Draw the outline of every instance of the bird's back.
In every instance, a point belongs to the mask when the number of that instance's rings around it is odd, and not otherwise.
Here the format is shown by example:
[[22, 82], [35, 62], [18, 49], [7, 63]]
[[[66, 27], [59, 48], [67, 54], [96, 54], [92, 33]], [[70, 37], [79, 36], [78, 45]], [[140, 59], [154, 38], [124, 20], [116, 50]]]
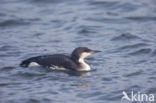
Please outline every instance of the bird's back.
[[72, 61], [70, 57], [60, 54], [55, 54], [53, 55], [48, 55], [33, 57], [26, 60], [21, 63], [20, 65], [25, 67], [29, 66], [29, 64], [33, 62], [37, 63], [42, 66], [45, 67], [51, 67], [55, 66], [62, 67], [68, 69], [76, 70], [78, 68], [76, 63]]

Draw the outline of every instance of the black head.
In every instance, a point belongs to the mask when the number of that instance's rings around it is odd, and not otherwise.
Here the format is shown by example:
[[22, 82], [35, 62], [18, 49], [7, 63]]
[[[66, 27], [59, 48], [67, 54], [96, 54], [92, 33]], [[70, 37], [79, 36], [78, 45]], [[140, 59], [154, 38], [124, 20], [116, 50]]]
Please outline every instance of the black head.
[[93, 50], [92, 50], [86, 47], [79, 47], [75, 49], [73, 50], [75, 51], [73, 51], [71, 56], [73, 60], [74, 60], [78, 61], [81, 57], [83, 59], [88, 56], [95, 53], [99, 52], [101, 51]]

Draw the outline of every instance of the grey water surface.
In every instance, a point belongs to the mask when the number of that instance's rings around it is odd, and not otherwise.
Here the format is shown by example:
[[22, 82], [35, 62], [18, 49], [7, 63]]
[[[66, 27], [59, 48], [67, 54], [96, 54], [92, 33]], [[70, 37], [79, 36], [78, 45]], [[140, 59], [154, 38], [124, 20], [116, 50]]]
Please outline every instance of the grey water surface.
[[[131, 91], [149, 94], [154, 94], [156, 99], [156, 0], [0, 0], [0, 103], [132, 103], [127, 100], [121, 101], [123, 90], [130, 95]], [[23, 60], [30, 57], [39, 55], [61, 53], [70, 54], [74, 48], [79, 46], [85, 46], [97, 50], [101, 50], [102, 52], [89, 57], [85, 60], [91, 67], [92, 71], [87, 73], [74, 74], [55, 71], [43, 68], [23, 68], [19, 67], [19, 63]], [[156, 103], [154, 102], [133, 102], [136, 103]]]

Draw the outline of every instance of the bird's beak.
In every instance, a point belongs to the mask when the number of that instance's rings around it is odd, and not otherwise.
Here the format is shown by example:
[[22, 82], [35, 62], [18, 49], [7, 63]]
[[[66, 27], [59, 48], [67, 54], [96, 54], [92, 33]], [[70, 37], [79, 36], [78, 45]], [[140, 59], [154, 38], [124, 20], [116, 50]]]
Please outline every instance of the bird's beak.
[[92, 50], [92, 52], [91, 50], [92, 54], [94, 54], [102, 51], [96, 50]]

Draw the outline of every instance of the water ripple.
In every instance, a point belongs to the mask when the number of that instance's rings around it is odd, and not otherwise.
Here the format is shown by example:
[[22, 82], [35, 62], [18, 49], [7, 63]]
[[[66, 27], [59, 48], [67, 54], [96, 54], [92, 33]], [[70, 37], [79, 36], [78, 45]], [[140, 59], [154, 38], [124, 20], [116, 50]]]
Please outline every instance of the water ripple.
[[7, 20], [0, 22], [0, 27], [4, 27], [13, 26], [17, 26], [26, 25], [30, 24], [30, 22], [22, 20], [23, 19], [17, 20], [13, 20], [15, 19], [11, 20]]
[[150, 48], [142, 48], [144, 49], [140, 49], [136, 51], [129, 53], [127, 54], [133, 56], [146, 55], [150, 53], [151, 53], [152, 49]]
[[[155, 58], [156, 54], [155, 37], [156, 17], [155, 12], [156, 10], [154, 1], [140, 0], [76, 0], [23, 0], [0, 0], [0, 36], [1, 34], [0, 43], [0, 102], [5, 103], [52, 103], [50, 102], [59, 103], [63, 102], [72, 103], [72, 102], [79, 103], [79, 102], [86, 103], [121, 103], [122, 91], [125, 90], [128, 94], [133, 90], [140, 92], [144, 91], [150, 94], [152, 93], [156, 93], [155, 83], [156, 79], [155, 74], [156, 60]], [[66, 53], [70, 54], [74, 48], [79, 46], [85, 46], [97, 50], [101, 50], [102, 52], [86, 58], [85, 61], [90, 65], [92, 70], [91, 72], [79, 73], [54, 71], [44, 68], [22, 68], [17, 65], [26, 58], [38, 55], [58, 53]]]
[[110, 40], [115, 41], [126, 41], [124, 40], [128, 41], [126, 40], [132, 40], [139, 39], [141, 38], [137, 36], [130, 33], [125, 33], [123, 34], [122, 34], [116, 37], [114, 37]]
[[113, 10], [115, 6], [116, 8], [116, 4], [117, 6], [119, 2], [117, 1], [97, 1], [95, 0], [89, 3], [92, 5], [98, 5], [98, 7], [101, 6], [99, 7], [106, 8], [110, 8], [111, 9], [112, 8]]
[[149, 45], [145, 43], [139, 43], [131, 45], [126, 45], [122, 47], [118, 48], [121, 50], [129, 49], [133, 49], [143, 47], [148, 46]]
[[127, 19], [140, 22], [145, 22], [152, 21], [156, 21], [156, 17], [124, 17]]
[[155, 48], [152, 52], [152, 56], [156, 56], [156, 50]]
[[155, 94], [156, 92], [156, 87], [152, 87], [150, 88], [147, 90], [146, 90], [148, 94], [152, 94], [151, 93]]
[[6, 67], [4, 67], [0, 69], [2, 71], [9, 71], [15, 69], [17, 67], [8, 66]]
[[126, 74], [124, 74], [125, 77], [129, 77], [138, 76], [142, 74], [144, 72], [141, 70], [138, 71]]

